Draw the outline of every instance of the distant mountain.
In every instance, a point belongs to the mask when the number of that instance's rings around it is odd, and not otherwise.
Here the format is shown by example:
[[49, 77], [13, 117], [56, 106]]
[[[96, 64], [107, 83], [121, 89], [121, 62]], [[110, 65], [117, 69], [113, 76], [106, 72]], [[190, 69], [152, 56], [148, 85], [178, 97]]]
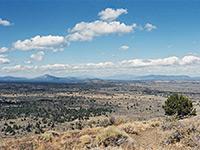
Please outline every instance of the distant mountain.
[[53, 76], [46, 74], [47, 75], [40, 76], [32, 79], [32, 80], [37, 81], [53, 81], [61, 79], [58, 77]]
[[104, 77], [101, 79], [110, 80], [133, 80], [137, 78], [138, 76], [131, 75], [127, 74], [122, 74], [120, 75], [116, 75], [112, 76]]
[[176, 75], [178, 76], [174, 75], [148, 75], [146, 76], [142, 76], [135, 78], [138, 80], [187, 80], [192, 79], [194, 78], [184, 75]]
[[200, 77], [192, 77], [184, 75], [177, 75], [179, 76], [173, 75], [155, 75], [139, 76], [129, 75], [125, 74], [112, 76], [100, 78], [96, 78], [92, 76], [88, 76], [72, 77], [58, 77], [45, 74], [45, 75], [37, 77], [31, 79], [20, 77], [16, 77], [10, 76], [0, 77], [0, 82], [43, 82], [62, 83], [84, 83], [95, 82], [99, 82], [109, 80], [127, 81], [136, 80], [142, 81], [143, 80], [200, 80]]
[[78, 81], [80, 80], [74, 77], [59, 77], [53, 76], [46, 74], [47, 75], [37, 77], [30, 80], [37, 82], [73, 82]]
[[78, 79], [85, 79], [83, 80], [88, 79], [98, 79], [94, 76], [85, 75], [76, 77]]
[[140, 76], [136, 76], [132, 75], [122, 74], [123, 75], [118, 75], [106, 77], [105, 77], [101, 79], [110, 80], [200, 80], [200, 77], [192, 77], [184, 75], [154, 75]]
[[29, 80], [29, 79], [21, 77], [20, 77], [6, 76], [4, 77], [0, 77], [0, 81], [6, 81], [10, 82], [19, 81], [25, 81]]
[[59, 77], [53, 76], [46, 74], [47, 75], [37, 77], [30, 80], [33, 82], [54, 82], [58, 83], [73, 82], [81, 82], [79, 83], [86, 82], [91, 82], [95, 81], [96, 82], [97, 80], [101, 80], [99, 79], [94, 77], [88, 76], [72, 77]]

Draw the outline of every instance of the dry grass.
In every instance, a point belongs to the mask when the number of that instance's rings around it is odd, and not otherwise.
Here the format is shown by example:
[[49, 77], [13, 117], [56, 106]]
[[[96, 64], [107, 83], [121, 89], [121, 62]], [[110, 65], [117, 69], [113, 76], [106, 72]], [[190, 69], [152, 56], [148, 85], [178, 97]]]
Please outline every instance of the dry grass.
[[199, 117], [192, 117], [194, 118], [189, 118], [182, 120], [176, 120], [172, 119], [167, 121], [164, 121], [163, 126], [162, 124], [161, 129], [163, 133], [163, 143], [167, 145], [174, 144], [178, 144], [184, 146], [190, 147], [194, 149], [200, 149], [200, 122]]
[[84, 135], [80, 137], [80, 139], [82, 143], [83, 144], [87, 144], [91, 143], [92, 139], [89, 135]]
[[[199, 117], [195, 117], [182, 120], [177, 120], [173, 118], [169, 118], [162, 121], [161, 119], [154, 119], [144, 122], [137, 121], [131, 122], [121, 123], [117, 126], [99, 127], [88, 128], [83, 130], [71, 130], [66, 132], [62, 132], [48, 131], [43, 134], [38, 136], [26, 137], [18, 139], [12, 139], [4, 141], [0, 143], [0, 150], [27, 150], [31, 149], [38, 150], [84, 150], [88, 149], [99, 150], [118, 150], [147, 149], [145, 148], [154, 149], [171, 149], [175, 150], [184, 149], [200, 149], [200, 126]], [[161, 139], [158, 141], [155, 139]]]
[[97, 135], [96, 139], [99, 146], [103, 145], [103, 147], [109, 147], [109, 146], [117, 148], [116, 147], [120, 148], [118, 147], [120, 147], [124, 149], [134, 149], [134, 140], [125, 132], [119, 129], [118, 127], [114, 126], [110, 126], [106, 128], [99, 131], [99, 133]]
[[98, 142], [102, 142], [110, 138], [115, 138], [119, 136], [127, 138], [129, 137], [129, 135], [123, 131], [122, 131], [115, 126], [110, 126], [106, 128], [102, 130], [101, 129], [97, 135], [97, 140]]
[[150, 122], [146, 122], [134, 121], [136, 122], [131, 122], [119, 125], [119, 128], [124, 131], [128, 134], [134, 134], [138, 135], [140, 132], [141, 131], [142, 131], [152, 128], [152, 124], [156, 124], [155, 123], [151, 121]]

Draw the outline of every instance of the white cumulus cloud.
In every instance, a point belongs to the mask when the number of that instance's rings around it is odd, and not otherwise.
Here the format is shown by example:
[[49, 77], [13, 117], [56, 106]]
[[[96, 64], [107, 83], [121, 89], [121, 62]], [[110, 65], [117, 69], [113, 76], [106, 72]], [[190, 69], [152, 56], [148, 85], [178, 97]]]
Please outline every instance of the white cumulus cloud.
[[63, 51], [62, 47], [64, 47], [68, 46], [69, 43], [66, 40], [63, 36], [54, 36], [50, 35], [46, 36], [38, 36], [40, 35], [36, 36], [30, 39], [27, 39], [23, 41], [19, 40], [14, 43], [13, 44], [13, 48], [17, 50], [27, 51], [32, 50], [47, 50], [58, 51], [55, 49], [62, 49]]
[[0, 57], [0, 64], [5, 64], [10, 63], [10, 60], [6, 58], [2, 57]]
[[0, 53], [4, 53], [8, 51], [8, 48], [6, 47], [1, 47], [0, 49]]
[[13, 24], [9, 22], [10, 21], [4, 20], [1, 18], [0, 19], [0, 25], [7, 26], [11, 26]]
[[7, 66], [0, 69], [6, 72], [16, 72], [16, 71], [24, 73], [30, 72], [43, 73], [55, 73], [59, 74], [66, 75], [66, 73], [77, 74], [75, 75], [82, 73], [94, 74], [96, 73], [97, 75], [102, 74], [125, 73], [144, 74], [154, 73], [159, 74], [186, 74], [188, 73], [193, 74], [200, 73], [200, 57], [192, 56], [186, 56], [182, 58], [179, 58], [175, 56], [170, 57], [155, 59], [137, 59], [127, 60], [116, 62], [107, 62], [93, 63], [71, 64], [50, 64], [39, 66], [26, 65], [24, 66], [19, 65], [13, 66]]
[[2, 70], [7, 71], [5, 72], [10, 72], [18, 70], [21, 70], [21, 65], [17, 65], [13, 66], [7, 66], [2, 68]]
[[29, 57], [32, 59], [36, 60], [37, 61], [41, 61], [42, 60], [44, 56], [44, 52], [42, 51], [39, 52], [35, 54], [33, 54]]
[[0, 58], [4, 58], [9, 56], [8, 55], [0, 55]]
[[157, 29], [157, 27], [149, 23], [148, 22], [145, 26], [146, 30], [149, 31], [154, 30], [152, 29]]
[[24, 61], [25, 64], [31, 64], [31, 63], [30, 59], [29, 61]]
[[180, 65], [188, 65], [193, 64], [200, 63], [200, 57], [192, 56], [185, 56], [185, 58], [184, 56], [182, 60], [180, 60]]
[[124, 13], [125, 14], [127, 14], [127, 10], [126, 9], [122, 9], [121, 7], [121, 9], [117, 9], [115, 10], [111, 8], [106, 8], [106, 9], [98, 13], [98, 16], [100, 16], [100, 19], [107, 21], [112, 21], [119, 17], [120, 15]]
[[129, 46], [121, 46], [121, 47], [117, 49], [124, 51], [125, 51], [129, 49]]
[[9, 56], [7, 55], [0, 55], [0, 64], [5, 64], [10, 63], [10, 60], [7, 58], [5, 58]]
[[188, 55], [197, 56], [199, 54], [190, 52], [189, 51]]
[[74, 28], [70, 31], [72, 33], [67, 36], [67, 37], [69, 41], [89, 41], [93, 40], [93, 37], [102, 36], [100, 35], [115, 34], [122, 34], [134, 32], [134, 28], [136, 28], [136, 24], [128, 25], [121, 23], [117, 21], [107, 22], [97, 20], [97, 21], [92, 22], [88, 23], [89, 22], [83, 22], [76, 24]]

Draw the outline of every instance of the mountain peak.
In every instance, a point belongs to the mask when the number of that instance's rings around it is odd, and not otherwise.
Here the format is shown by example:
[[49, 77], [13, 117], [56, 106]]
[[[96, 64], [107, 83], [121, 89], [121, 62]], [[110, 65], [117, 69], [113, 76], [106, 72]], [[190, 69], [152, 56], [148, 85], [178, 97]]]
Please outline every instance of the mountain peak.
[[45, 75], [34, 78], [36, 80], [57, 80], [61, 78], [53, 76], [52, 76], [48, 74], [45, 74]]

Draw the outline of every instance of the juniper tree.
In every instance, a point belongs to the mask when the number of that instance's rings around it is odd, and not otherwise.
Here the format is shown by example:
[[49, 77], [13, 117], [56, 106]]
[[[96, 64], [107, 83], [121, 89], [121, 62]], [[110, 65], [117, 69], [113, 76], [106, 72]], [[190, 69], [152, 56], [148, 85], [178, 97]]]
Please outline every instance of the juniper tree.
[[192, 115], [196, 115], [196, 109], [194, 108], [191, 100], [182, 95], [178, 95], [178, 93], [175, 93], [169, 96], [165, 102], [165, 104], [161, 107], [165, 110], [165, 114], [169, 116], [177, 114], [176, 115], [180, 118], [184, 116]]

